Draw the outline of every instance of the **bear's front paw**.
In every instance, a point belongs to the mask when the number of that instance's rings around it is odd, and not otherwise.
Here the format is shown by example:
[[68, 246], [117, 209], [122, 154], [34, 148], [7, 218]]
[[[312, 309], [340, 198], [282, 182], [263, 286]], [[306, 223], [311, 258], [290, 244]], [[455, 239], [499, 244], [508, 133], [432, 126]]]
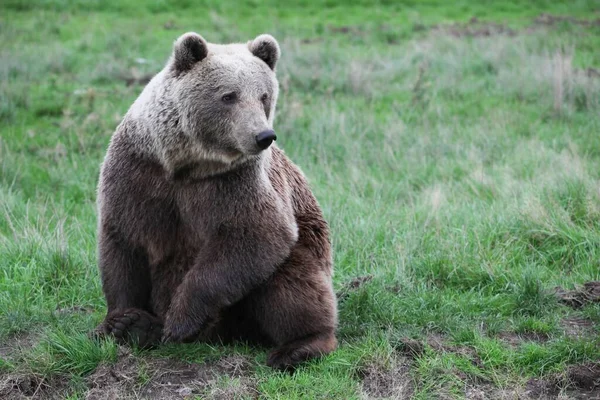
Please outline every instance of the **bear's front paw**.
[[119, 310], [110, 313], [91, 335], [92, 339], [100, 339], [108, 335], [112, 335], [118, 343], [137, 343], [140, 348], [151, 348], [160, 343], [163, 327], [162, 321], [157, 317], [143, 310], [131, 308], [123, 311]]

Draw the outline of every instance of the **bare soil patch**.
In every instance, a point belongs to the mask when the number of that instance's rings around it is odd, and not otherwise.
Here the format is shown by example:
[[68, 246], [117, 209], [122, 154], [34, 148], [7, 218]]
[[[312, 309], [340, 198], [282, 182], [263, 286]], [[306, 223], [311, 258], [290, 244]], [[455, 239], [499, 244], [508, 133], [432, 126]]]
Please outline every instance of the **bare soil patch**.
[[590, 78], [600, 78], [600, 70], [590, 67], [589, 67], [584, 70], [585, 77], [586, 76]]
[[548, 335], [544, 333], [534, 332], [523, 332], [519, 333], [511, 332], [502, 332], [497, 335], [499, 339], [513, 347], [517, 347], [524, 342], [545, 342], [549, 339]]
[[359, 289], [365, 284], [373, 279], [373, 275], [365, 275], [356, 277], [349, 281], [344, 284], [336, 294], [339, 302], [341, 302], [347, 298], [351, 292], [353, 292]]
[[448, 353], [453, 353], [470, 359], [473, 364], [477, 366], [482, 366], [481, 360], [474, 350], [466, 346], [459, 346], [448, 344], [442, 336], [436, 335], [429, 335], [425, 341], [421, 341], [408, 338], [401, 339], [398, 349], [401, 353], [410, 358], [417, 358], [424, 354], [428, 346], [434, 351], [439, 353], [443, 352]]
[[[256, 397], [257, 393], [255, 380], [251, 379], [252, 367], [250, 363], [245, 357], [237, 355], [227, 356], [213, 362], [201, 363], [188, 363], [167, 358], [137, 358], [128, 351], [124, 350], [115, 364], [100, 364], [94, 372], [84, 379], [87, 389], [85, 398], [91, 400], [107, 400], [143, 398], [148, 399], [181, 399], [207, 395], [211, 398], [224, 400], [245, 397]], [[50, 379], [33, 374], [0, 374], [0, 399], [63, 399], [69, 392], [69, 377], [59, 376]], [[226, 379], [231, 377], [231, 383]]]
[[[600, 18], [592, 19], [580, 19], [569, 16], [557, 16], [544, 13], [535, 18], [530, 26], [522, 30], [513, 29], [504, 24], [486, 21], [480, 21], [477, 17], [473, 17], [466, 23], [460, 23], [433, 25], [430, 28], [432, 32], [460, 38], [465, 37], [489, 37], [501, 35], [510, 36], [515, 36], [521, 33], [531, 33], [541, 29], [546, 29], [553, 28], [562, 23], [566, 23], [586, 27], [595, 27], [600, 26]], [[590, 77], [595, 76], [596, 70], [592, 69], [588, 73]], [[418, 30], [424, 30], [427, 28], [423, 28]]]
[[574, 290], [566, 290], [561, 287], [556, 287], [553, 292], [560, 302], [572, 308], [577, 309], [589, 303], [600, 302], [600, 281], [589, 281]]
[[[532, 378], [523, 386], [501, 388], [486, 380], [473, 377], [459, 375], [467, 384], [465, 390], [465, 398], [475, 400], [500, 399], [528, 400], [573, 399], [593, 399], [600, 400], [600, 363], [589, 363], [580, 365], [571, 366], [563, 373], [541, 378]], [[438, 352], [450, 352], [469, 358], [475, 366], [483, 367], [482, 362], [474, 350], [465, 346], [459, 346], [448, 344], [443, 337], [432, 335], [423, 340], [405, 338], [401, 339], [397, 350], [408, 360], [422, 356], [428, 349]], [[546, 341], [549, 337], [533, 333], [529, 334], [504, 333], [498, 336], [516, 346], [525, 340]], [[587, 329], [591, 321], [576, 318], [567, 320], [573, 330]], [[378, 373], [372, 372], [369, 378], [382, 388], [378, 393], [385, 393], [389, 396], [389, 392], [385, 392], [386, 385], [384, 377], [379, 380], [374, 379]], [[363, 382], [363, 391], [368, 392], [365, 386], [366, 368], [361, 378]], [[406, 370], [403, 374], [408, 374], [408, 364], [404, 363]], [[368, 366], [377, 371], [376, 366]], [[394, 398], [409, 398], [407, 397], [390, 397]]]
[[531, 399], [590, 399], [600, 399], [600, 363], [588, 363], [579, 365], [570, 366], [565, 373], [547, 377], [545, 379], [537, 378], [531, 379], [527, 382], [524, 393]]
[[64, 379], [53, 379], [49, 380], [35, 374], [13, 373], [9, 374], [0, 374], [0, 398], [8, 400], [35, 399], [64, 399], [68, 393], [68, 381]]
[[392, 359], [390, 366], [384, 366], [377, 363], [369, 364], [363, 367], [356, 372], [361, 381], [362, 391], [366, 399], [409, 399], [414, 390], [413, 382], [409, 372], [409, 362], [405, 359], [398, 357]]
[[0, 358], [8, 361], [12, 360], [20, 354], [22, 354], [24, 349], [32, 348], [36, 343], [37, 339], [36, 335], [30, 333], [26, 333], [11, 337], [3, 342], [0, 342]]
[[241, 356], [227, 356], [216, 361], [202, 364], [188, 363], [171, 359], [136, 359], [131, 356], [121, 358], [117, 363], [110, 365], [101, 365], [86, 379], [89, 389], [85, 399], [93, 400], [118, 399], [133, 397], [140, 397], [150, 399], [181, 399], [205, 394], [207, 391], [211, 391], [220, 377], [238, 378], [238, 385], [234, 388], [220, 388], [221, 399], [235, 398], [245, 395], [251, 395], [256, 392], [255, 386], [252, 380], [248, 377], [251, 372], [251, 366], [247, 359]]
[[550, 379], [532, 378], [526, 384], [524, 393], [530, 398], [533, 399], [556, 399], [560, 392], [557, 382], [551, 378]]
[[544, 400], [557, 399], [558, 391], [553, 388], [553, 392], [549, 392], [546, 388], [547, 384], [545, 381], [536, 380], [532, 380], [524, 387], [510, 387], [500, 388], [490, 384], [486, 384], [474, 386], [470, 386], [466, 389], [465, 394], [466, 399], [473, 400], [487, 400], [491, 399], [498, 400]]
[[347, 285], [349, 289], [357, 289], [364, 285], [366, 283], [372, 280], [373, 276], [371, 275], [365, 275], [367, 276], [363, 276], [357, 277], [351, 280]]
[[482, 22], [477, 17], [473, 17], [466, 23], [458, 23], [438, 25], [432, 26], [431, 31], [455, 37], [488, 37], [500, 35], [515, 36], [517, 31], [508, 27], [506, 25], [493, 22]]
[[569, 336], [578, 338], [590, 336], [594, 334], [594, 323], [588, 319], [583, 318], [579, 317], [571, 317], [563, 319], [560, 323], [560, 325], [565, 334]]
[[[552, 29], [562, 23], [567, 23], [584, 27], [595, 27], [600, 26], [600, 18], [592, 19], [580, 19], [568, 16], [558, 16], [543, 13], [534, 19], [530, 25], [521, 29], [514, 29], [502, 23], [487, 21], [482, 21], [474, 15], [467, 23], [435, 24], [430, 26], [420, 23], [413, 24], [413, 32], [424, 32], [428, 31], [438, 34], [459, 38], [477, 38], [492, 37], [501, 35], [508, 36], [516, 36], [520, 34], [530, 34], [543, 29]], [[359, 36], [364, 36], [368, 34], [366, 30], [360, 26], [338, 26], [328, 25], [326, 29], [328, 33]], [[600, 77], [600, 71], [594, 68], [588, 68], [583, 71], [588, 77], [593, 78]], [[322, 42], [324, 39], [321, 37], [310, 37], [299, 40], [304, 44], [310, 44]], [[387, 38], [388, 44], [399, 44], [401, 41], [395, 38]], [[126, 81], [128, 85], [139, 84], [144, 83], [130, 79]], [[385, 31], [389, 29], [388, 25], [384, 24], [377, 27], [381, 31]]]
[[332, 33], [351, 34], [356, 35], [360, 35], [364, 34], [364, 33], [360, 27], [356, 26], [339, 26], [328, 25], [327, 30]]
[[600, 363], [589, 363], [570, 367], [568, 368], [567, 374], [569, 382], [572, 386], [583, 391], [596, 392], [600, 398]]
[[587, 19], [579, 19], [575, 17], [569, 16], [559, 16], [543, 13], [534, 19], [534, 24], [538, 25], [553, 26], [565, 22], [577, 25], [586, 26], [600, 26], [600, 18], [585, 20]]
[[465, 392], [465, 398], [472, 400], [486, 400], [491, 399], [514, 400], [580, 400], [600, 400], [599, 373], [599, 368], [597, 364], [586, 364], [584, 365], [574, 366], [570, 367], [566, 373], [562, 375], [556, 375], [543, 378], [532, 378], [523, 386], [499, 388], [491, 384], [484, 384], [469, 386]]

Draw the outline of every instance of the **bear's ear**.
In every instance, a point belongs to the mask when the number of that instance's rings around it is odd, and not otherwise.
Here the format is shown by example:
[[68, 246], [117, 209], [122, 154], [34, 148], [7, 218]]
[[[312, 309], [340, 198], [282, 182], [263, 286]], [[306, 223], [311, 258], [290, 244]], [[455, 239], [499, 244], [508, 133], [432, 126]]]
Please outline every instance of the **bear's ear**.
[[275, 38], [270, 35], [266, 34], [262, 34], [257, 37], [252, 41], [248, 45], [249, 49], [253, 55], [261, 59], [274, 71], [276, 64], [279, 59], [280, 55], [280, 49], [278, 44]]
[[173, 52], [174, 68], [179, 73], [184, 72], [190, 69], [198, 62], [204, 59], [208, 53], [208, 49], [207, 42], [198, 34], [191, 31], [180, 36], [175, 42]]

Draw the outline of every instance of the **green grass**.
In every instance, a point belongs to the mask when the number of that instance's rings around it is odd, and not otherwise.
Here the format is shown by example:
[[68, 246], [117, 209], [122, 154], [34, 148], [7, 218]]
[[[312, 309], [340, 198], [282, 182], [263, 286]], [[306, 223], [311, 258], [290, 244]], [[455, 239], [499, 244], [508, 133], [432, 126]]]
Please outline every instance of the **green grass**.
[[[64, 392], [75, 398], [85, 398], [87, 378], [101, 365], [115, 363], [121, 356], [114, 342], [96, 342], [85, 336], [104, 317], [105, 309], [96, 265], [95, 240], [95, 191], [100, 165], [113, 130], [143, 87], [125, 82], [158, 71], [168, 57], [174, 38], [194, 29], [211, 42], [245, 41], [265, 31], [276, 35], [284, 55], [278, 67], [281, 92], [276, 123], [279, 144], [306, 173], [332, 227], [335, 252], [335, 285], [340, 295], [340, 350], [321, 361], [309, 363], [292, 375], [276, 373], [264, 366], [266, 352], [244, 346], [172, 345], [150, 352], [133, 352], [144, 361], [165, 358], [200, 363], [233, 354], [250, 359], [251, 369], [243, 378], [224, 376], [208, 389], [209, 397], [251, 380], [254, 394], [267, 398], [362, 398], [368, 390], [363, 371], [375, 365], [391, 374], [398, 363], [406, 363], [409, 372], [394, 378], [410, 382], [414, 398], [465, 398], [467, 388], [483, 383], [497, 391], [523, 387], [529, 379], [557, 375], [570, 366], [600, 359], [600, 307], [594, 303], [575, 311], [559, 303], [551, 292], [556, 285], [569, 289], [587, 281], [600, 280], [600, 77], [592, 75], [600, 69], [600, 25], [585, 22], [600, 19], [600, 5], [593, 1], [418, 1], [286, 2], [154, 1], [150, 2], [37, 0], [27, 2], [8, 0], [0, 7], [0, 343], [10, 347], [20, 341], [28, 344], [0, 354], [0, 375], [33, 374], [50, 382], [62, 378]], [[438, 336], [446, 343], [443, 351], [427, 345], [415, 359], [407, 359], [396, 347], [406, 337], [423, 341]], [[560, 325], [566, 317], [584, 318], [592, 324], [583, 336], [568, 336]], [[515, 34], [469, 35], [492, 23], [504, 24]], [[549, 25], [534, 22], [541, 13], [573, 17]], [[143, 367], [136, 378], [141, 388], [154, 378]], [[373, 276], [356, 289], [349, 284], [355, 277]], [[505, 339], [510, 335], [522, 337], [515, 344]]]

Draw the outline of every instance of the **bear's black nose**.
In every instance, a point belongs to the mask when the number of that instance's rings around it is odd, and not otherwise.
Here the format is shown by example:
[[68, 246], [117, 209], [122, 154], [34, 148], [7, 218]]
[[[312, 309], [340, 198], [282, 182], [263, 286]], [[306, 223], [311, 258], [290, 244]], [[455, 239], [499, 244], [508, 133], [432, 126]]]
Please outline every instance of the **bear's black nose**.
[[264, 150], [268, 148], [276, 138], [275, 132], [272, 130], [265, 130], [257, 135], [256, 138], [256, 142], [258, 146], [261, 150]]

